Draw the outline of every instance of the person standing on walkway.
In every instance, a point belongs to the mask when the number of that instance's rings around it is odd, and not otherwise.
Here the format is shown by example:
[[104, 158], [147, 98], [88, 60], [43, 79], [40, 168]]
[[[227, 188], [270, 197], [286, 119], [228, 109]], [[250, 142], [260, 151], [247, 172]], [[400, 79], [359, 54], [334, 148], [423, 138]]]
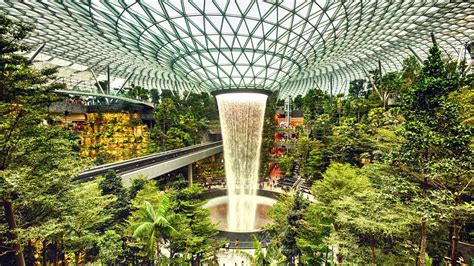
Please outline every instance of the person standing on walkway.
[[239, 239], [236, 239], [235, 244], [235, 248], [237, 253], [239, 251], [240, 243]]

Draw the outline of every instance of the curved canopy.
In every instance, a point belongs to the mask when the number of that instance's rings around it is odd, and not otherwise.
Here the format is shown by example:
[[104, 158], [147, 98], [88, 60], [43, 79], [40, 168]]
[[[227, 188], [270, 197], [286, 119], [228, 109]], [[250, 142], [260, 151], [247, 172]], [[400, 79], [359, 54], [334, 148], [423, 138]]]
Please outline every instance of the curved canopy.
[[174, 1], [141, 0], [33, 1], [0, 0], [0, 10], [8, 15], [34, 24], [36, 29], [29, 39], [32, 45], [46, 44], [43, 53], [56, 58], [82, 65], [103, 74], [108, 64], [114, 77], [126, 78], [131, 75], [131, 81], [147, 88], [170, 89], [180, 91], [211, 91], [224, 89], [247, 88], [280, 90], [280, 96], [302, 94], [309, 88], [329, 89], [331, 83], [336, 88], [346, 88], [350, 80], [364, 77], [366, 71], [378, 68], [379, 59], [383, 73], [400, 69], [403, 58], [412, 55], [412, 50], [423, 59], [431, 43], [430, 32], [434, 33], [439, 44], [450, 56], [457, 57], [474, 32], [474, 3], [452, 3], [445, 1], [291, 1], [284, 0], [264, 1], [226, 1], [222, 0]]

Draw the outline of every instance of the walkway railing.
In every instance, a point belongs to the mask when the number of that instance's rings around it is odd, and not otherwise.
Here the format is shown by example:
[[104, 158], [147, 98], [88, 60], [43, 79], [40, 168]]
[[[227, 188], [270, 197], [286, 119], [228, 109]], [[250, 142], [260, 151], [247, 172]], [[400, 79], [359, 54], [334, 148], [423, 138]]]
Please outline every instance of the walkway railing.
[[199, 151], [204, 150], [218, 146], [222, 145], [222, 141], [217, 141], [219, 142], [214, 142], [195, 145], [183, 148], [162, 152], [136, 158], [124, 161], [106, 164], [92, 168], [81, 173], [77, 177], [77, 179], [88, 179], [105, 174], [108, 170], [113, 170], [120, 174], [142, 168], [147, 167], [151, 165], [156, 164]]
[[131, 103], [143, 105], [154, 108], [154, 104], [151, 102], [133, 98], [127, 96], [122, 94], [118, 91], [104, 91], [98, 88], [95, 84], [90, 81], [84, 80], [77, 80], [63, 77], [53, 81], [59, 83], [64, 83], [68, 87], [64, 90], [56, 90], [57, 93], [73, 95], [82, 96], [89, 96], [97, 98], [103, 98], [113, 100], [118, 100]]

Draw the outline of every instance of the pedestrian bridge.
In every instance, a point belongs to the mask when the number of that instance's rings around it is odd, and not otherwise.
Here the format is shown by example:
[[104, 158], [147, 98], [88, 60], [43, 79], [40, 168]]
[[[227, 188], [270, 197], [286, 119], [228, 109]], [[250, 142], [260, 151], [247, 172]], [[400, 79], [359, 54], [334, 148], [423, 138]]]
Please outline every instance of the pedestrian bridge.
[[97, 176], [104, 175], [108, 170], [113, 170], [122, 177], [125, 186], [129, 186], [132, 179], [143, 176], [149, 179], [153, 179], [160, 176], [181, 168], [192, 165], [195, 162], [223, 152], [222, 140], [217, 142], [211, 142], [153, 154], [132, 159], [98, 166], [87, 170], [79, 174], [77, 178], [81, 180], [86, 180], [91, 179]]

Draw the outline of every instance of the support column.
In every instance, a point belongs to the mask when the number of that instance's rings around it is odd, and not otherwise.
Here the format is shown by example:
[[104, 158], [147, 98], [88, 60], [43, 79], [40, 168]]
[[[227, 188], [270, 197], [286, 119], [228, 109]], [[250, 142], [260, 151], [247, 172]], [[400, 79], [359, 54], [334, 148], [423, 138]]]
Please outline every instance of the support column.
[[188, 165], [188, 170], [187, 168], [188, 172], [187, 170], [188, 174], [188, 182], [189, 186], [193, 185], [193, 165], [192, 163]]

